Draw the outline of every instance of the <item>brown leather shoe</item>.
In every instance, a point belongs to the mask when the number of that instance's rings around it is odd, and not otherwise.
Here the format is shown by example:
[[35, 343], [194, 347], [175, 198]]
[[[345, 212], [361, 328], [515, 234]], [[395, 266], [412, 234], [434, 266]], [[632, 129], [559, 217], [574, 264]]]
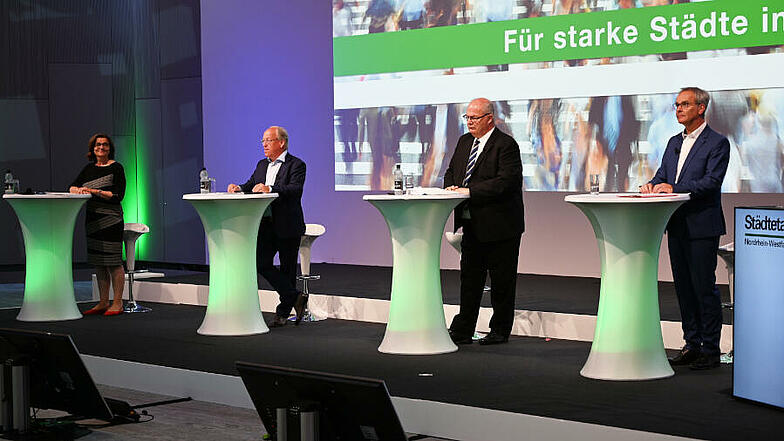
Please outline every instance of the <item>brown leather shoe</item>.
[[670, 366], [678, 366], [689, 365], [698, 359], [700, 355], [700, 351], [698, 350], [687, 348], [683, 348], [677, 355], [673, 357], [668, 359]]
[[275, 315], [275, 317], [269, 322], [267, 324], [269, 328], [273, 328], [285, 326], [287, 323], [287, 319], [284, 317], [280, 317], [282, 316]]
[[308, 299], [308, 295], [302, 292], [299, 292], [294, 305], [294, 309], [296, 318], [295, 321], [295, 325], [299, 325], [305, 313], [306, 308]]

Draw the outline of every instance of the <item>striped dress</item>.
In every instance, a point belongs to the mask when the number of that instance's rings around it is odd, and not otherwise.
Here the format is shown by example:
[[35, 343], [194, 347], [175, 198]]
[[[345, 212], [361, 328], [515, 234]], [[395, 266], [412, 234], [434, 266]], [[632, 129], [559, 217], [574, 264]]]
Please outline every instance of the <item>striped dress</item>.
[[122, 247], [124, 224], [122, 208], [120, 204], [125, 192], [126, 181], [123, 167], [117, 161], [107, 166], [98, 166], [92, 163], [85, 166], [71, 185], [75, 187], [84, 187], [112, 192], [113, 196], [109, 200], [94, 195], [86, 204], [86, 226], [88, 263], [98, 266], [115, 266], [122, 265]]

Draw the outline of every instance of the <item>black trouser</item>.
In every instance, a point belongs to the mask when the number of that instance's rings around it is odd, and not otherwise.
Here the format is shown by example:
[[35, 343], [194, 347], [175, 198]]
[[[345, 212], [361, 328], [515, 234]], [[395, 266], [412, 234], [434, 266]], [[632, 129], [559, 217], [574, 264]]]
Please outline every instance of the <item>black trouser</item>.
[[[300, 237], [279, 237], [274, 230], [271, 218], [266, 217], [261, 220], [257, 245], [257, 270], [273, 287], [279, 293], [280, 303], [276, 309], [276, 314], [281, 317], [288, 317], [294, 305], [298, 294], [296, 281], [297, 269], [297, 259]], [[280, 268], [276, 268], [273, 263], [275, 254], [279, 254]]]
[[463, 230], [461, 263], [461, 287], [460, 312], [454, 318], [450, 327], [452, 332], [461, 336], [473, 335], [478, 317], [485, 282], [488, 272], [491, 280], [491, 303], [494, 311], [489, 325], [492, 332], [508, 337], [513, 327], [517, 273], [517, 267], [521, 237], [491, 242], [479, 242], [470, 226], [464, 226]]
[[668, 232], [668, 245], [674, 281], [682, 318], [682, 328], [687, 348], [697, 350], [709, 355], [720, 355], [719, 343], [722, 324], [722, 315], [720, 294], [715, 284], [715, 275], [719, 237], [691, 239], [682, 235]]

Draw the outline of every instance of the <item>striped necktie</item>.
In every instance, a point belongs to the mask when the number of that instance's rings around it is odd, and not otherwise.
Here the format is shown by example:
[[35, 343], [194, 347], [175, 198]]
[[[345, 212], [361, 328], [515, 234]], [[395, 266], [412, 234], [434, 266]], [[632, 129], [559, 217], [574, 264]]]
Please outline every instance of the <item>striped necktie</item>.
[[465, 176], [462, 182], [462, 187], [466, 187], [469, 182], [476, 163], [480, 141], [479, 139], [475, 139], [468, 160]]

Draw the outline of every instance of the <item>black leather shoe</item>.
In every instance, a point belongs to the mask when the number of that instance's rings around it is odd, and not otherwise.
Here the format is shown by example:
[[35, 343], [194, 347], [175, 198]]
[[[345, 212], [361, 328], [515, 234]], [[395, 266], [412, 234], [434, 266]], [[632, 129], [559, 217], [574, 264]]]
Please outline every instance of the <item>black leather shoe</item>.
[[503, 335], [493, 332], [491, 332], [484, 337], [478, 340], [479, 345], [491, 345], [505, 343], [508, 341], [508, 336]]
[[473, 341], [472, 336], [468, 335], [468, 336], [457, 333], [449, 329], [449, 335], [452, 341], [457, 345], [463, 345], [472, 344]]
[[282, 316], [275, 315], [275, 317], [267, 324], [269, 328], [273, 328], [285, 326], [287, 323], [287, 319], [284, 317], [280, 317]]
[[697, 370], [707, 370], [716, 368], [720, 366], [720, 355], [709, 355], [701, 354], [694, 362], [689, 365], [690, 369]]
[[678, 366], [689, 365], [698, 359], [701, 353], [697, 350], [688, 348], [683, 348], [677, 355], [673, 357], [668, 359], [670, 366]]
[[297, 297], [295, 301], [294, 308], [296, 318], [295, 319], [295, 325], [299, 325], [304, 315], [306, 308], [308, 299], [308, 295], [302, 292], [299, 292]]

